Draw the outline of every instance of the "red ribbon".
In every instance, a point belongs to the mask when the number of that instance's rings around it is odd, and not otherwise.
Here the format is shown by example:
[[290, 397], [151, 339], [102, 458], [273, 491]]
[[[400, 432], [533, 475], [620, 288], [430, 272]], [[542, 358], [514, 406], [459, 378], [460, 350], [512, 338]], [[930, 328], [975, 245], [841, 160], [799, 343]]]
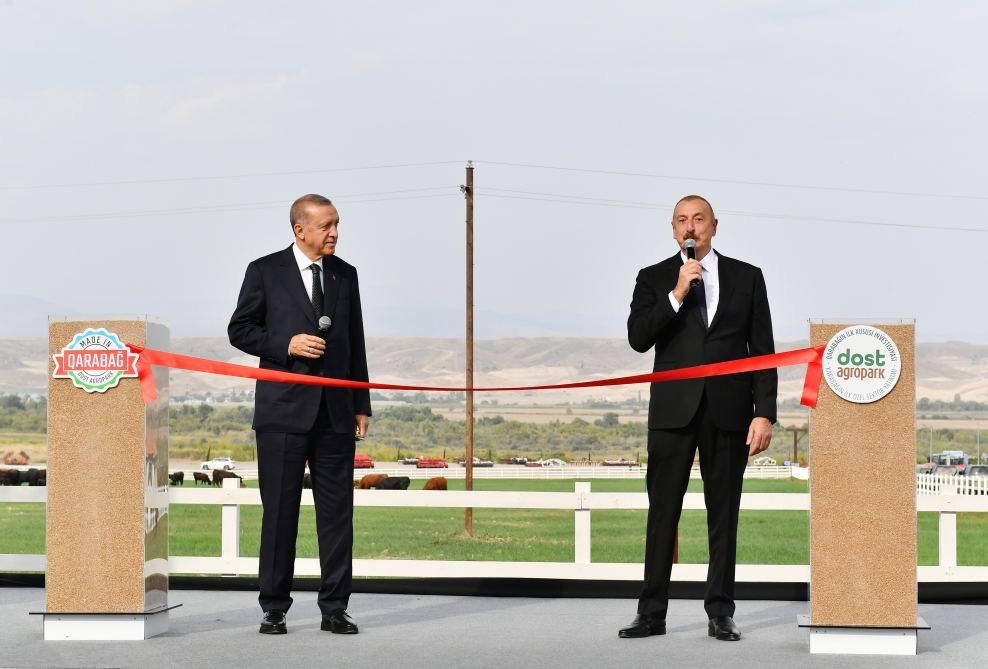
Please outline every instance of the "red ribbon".
[[822, 376], [822, 358], [824, 345], [778, 353], [645, 374], [590, 381], [517, 387], [475, 387], [471, 389], [452, 387], [415, 386], [346, 380], [257, 368], [149, 349], [129, 343], [125, 345], [139, 355], [137, 369], [145, 404], [158, 398], [151, 365], [229, 376], [279, 382], [345, 388], [455, 392], [484, 392], [544, 390], [623, 385], [691, 379], [751, 372], [801, 364], [808, 364], [800, 403], [811, 408], [816, 406], [819, 386]]

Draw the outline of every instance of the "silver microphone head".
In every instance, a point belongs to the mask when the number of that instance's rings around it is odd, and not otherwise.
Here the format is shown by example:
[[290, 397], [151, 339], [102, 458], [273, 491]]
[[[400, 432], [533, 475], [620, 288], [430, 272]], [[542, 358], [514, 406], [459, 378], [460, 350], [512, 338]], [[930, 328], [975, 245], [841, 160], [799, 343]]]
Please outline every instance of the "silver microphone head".
[[325, 332], [330, 328], [332, 323], [331, 319], [327, 316], [323, 316], [319, 318], [318, 327], [321, 332]]
[[694, 238], [690, 238], [685, 240], [684, 245], [686, 255], [688, 259], [695, 259], [696, 255], [696, 242]]

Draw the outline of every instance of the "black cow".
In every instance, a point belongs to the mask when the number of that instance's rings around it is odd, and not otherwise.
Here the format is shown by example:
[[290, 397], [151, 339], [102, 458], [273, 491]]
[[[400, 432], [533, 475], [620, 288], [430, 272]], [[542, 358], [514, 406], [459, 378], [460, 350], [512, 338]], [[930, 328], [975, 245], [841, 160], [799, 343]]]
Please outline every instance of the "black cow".
[[210, 485], [211, 481], [209, 475], [203, 472], [195, 471], [194, 470], [193, 475], [195, 485], [198, 485], [200, 482], [206, 485]]
[[389, 477], [379, 482], [376, 487], [380, 490], [407, 490], [410, 483], [409, 477], [405, 476]]
[[177, 471], [179, 472], [170, 473], [169, 476], [170, 483], [173, 485], [180, 485], [184, 486], [184, 471]]
[[40, 471], [34, 467], [27, 470], [5, 469], [0, 469], [0, 485], [20, 486], [21, 484], [26, 483], [31, 486], [44, 485], [38, 483], [39, 477], [46, 478], [46, 474], [45, 470]]

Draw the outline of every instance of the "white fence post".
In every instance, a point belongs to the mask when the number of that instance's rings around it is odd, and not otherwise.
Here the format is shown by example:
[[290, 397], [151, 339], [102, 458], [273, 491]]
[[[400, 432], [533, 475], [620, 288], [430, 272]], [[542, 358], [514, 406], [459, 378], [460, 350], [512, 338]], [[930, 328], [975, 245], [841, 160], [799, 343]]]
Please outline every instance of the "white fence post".
[[939, 564], [948, 574], [953, 573], [954, 569], [957, 565], [957, 552], [956, 513], [951, 511], [941, 511], [939, 514]]
[[575, 555], [575, 563], [582, 564], [591, 564], [591, 521], [589, 505], [585, 501], [584, 494], [591, 492], [591, 482], [577, 481], [575, 485], [575, 491], [578, 496], [578, 507], [575, 511], [575, 535], [574, 539]]
[[[237, 576], [235, 566], [240, 550], [240, 506], [236, 504], [223, 504], [221, 519], [221, 557], [225, 564], [229, 566], [228, 574], [224, 572], [223, 576]], [[231, 477], [223, 480], [223, 489], [238, 489], [241, 482], [239, 478]]]

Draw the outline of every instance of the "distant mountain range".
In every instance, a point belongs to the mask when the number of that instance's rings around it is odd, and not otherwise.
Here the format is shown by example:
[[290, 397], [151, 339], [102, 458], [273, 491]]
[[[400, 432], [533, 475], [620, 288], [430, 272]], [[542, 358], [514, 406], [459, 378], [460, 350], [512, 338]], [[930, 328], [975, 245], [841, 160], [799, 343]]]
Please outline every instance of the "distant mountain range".
[[[652, 356], [635, 353], [624, 339], [536, 338], [503, 338], [475, 342], [475, 386], [510, 386], [547, 384], [639, 374], [651, 371]], [[368, 338], [368, 359], [373, 381], [413, 385], [463, 386], [465, 355], [463, 340], [428, 338]], [[959, 394], [964, 400], [988, 401], [988, 345], [948, 342], [917, 345], [917, 397], [950, 400]], [[48, 371], [47, 340], [42, 338], [0, 339], [0, 393], [47, 393]], [[591, 399], [621, 400], [648, 395], [645, 386], [637, 385], [563, 391], [490, 394], [490, 398], [505, 402], [543, 403], [582, 402]], [[173, 338], [171, 351], [210, 359], [255, 366], [257, 360], [231, 347], [226, 339], [217, 337]], [[172, 370], [170, 380], [172, 395], [214, 393], [253, 388], [253, 381]], [[802, 385], [803, 366], [780, 369], [780, 399], [798, 398]], [[806, 347], [805, 341], [777, 342], [777, 351]]]

